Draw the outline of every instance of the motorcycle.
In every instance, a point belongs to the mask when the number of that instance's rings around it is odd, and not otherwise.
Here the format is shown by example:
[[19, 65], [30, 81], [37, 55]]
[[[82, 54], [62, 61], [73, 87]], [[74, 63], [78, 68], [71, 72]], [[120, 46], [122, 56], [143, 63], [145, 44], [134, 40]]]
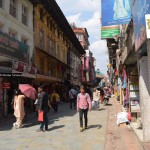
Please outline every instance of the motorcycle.
[[104, 105], [107, 105], [109, 102], [109, 98], [111, 98], [111, 94], [109, 90], [110, 89], [105, 89], [104, 87]]

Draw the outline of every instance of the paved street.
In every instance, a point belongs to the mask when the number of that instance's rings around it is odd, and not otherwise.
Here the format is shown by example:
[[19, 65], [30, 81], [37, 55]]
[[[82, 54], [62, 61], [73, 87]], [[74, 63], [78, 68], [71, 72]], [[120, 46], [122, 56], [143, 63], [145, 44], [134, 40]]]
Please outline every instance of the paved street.
[[38, 129], [39, 125], [35, 125], [36, 120], [34, 114], [32, 114], [28, 117], [28, 121], [24, 126], [22, 129], [13, 129], [12, 126], [13, 120], [10, 120], [0, 125], [0, 150], [34, 150], [32, 149], [41, 150], [104, 150], [104, 146], [106, 138], [107, 121], [108, 115], [108, 110], [103, 107], [100, 111], [95, 111], [89, 112], [89, 129], [84, 131], [85, 132], [80, 133], [79, 122], [79, 117], [75, 110], [70, 110], [69, 108], [69, 104], [61, 104], [59, 107], [59, 112], [55, 115], [52, 110], [50, 111], [49, 116], [49, 131], [47, 132], [42, 132], [38, 133], [37, 134], [36, 129]]

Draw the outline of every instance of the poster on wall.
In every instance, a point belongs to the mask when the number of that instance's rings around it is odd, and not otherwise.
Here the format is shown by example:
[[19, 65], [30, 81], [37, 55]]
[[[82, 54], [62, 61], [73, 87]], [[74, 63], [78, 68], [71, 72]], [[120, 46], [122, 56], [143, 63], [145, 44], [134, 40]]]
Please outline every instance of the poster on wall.
[[146, 27], [145, 16], [146, 14], [150, 14], [150, 7], [149, 0], [136, 0], [133, 6], [133, 23], [134, 29], [135, 45], [135, 50], [137, 51], [145, 41], [147, 37], [146, 36]]
[[128, 24], [130, 22], [131, 18], [131, 0], [101, 0], [102, 12], [102, 26], [118, 25], [121, 24]]
[[113, 38], [115, 36], [120, 34], [120, 27], [118, 26], [104, 26], [106, 27], [101, 27], [101, 39]]

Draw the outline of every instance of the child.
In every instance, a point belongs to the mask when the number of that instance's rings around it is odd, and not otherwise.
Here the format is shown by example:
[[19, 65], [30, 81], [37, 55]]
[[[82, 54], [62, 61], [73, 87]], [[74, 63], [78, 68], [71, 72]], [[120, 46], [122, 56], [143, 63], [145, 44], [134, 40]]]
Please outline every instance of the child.
[[[85, 89], [83, 85], [82, 87], [81, 85], [80, 92], [77, 97], [77, 111], [79, 112], [80, 126], [80, 132], [83, 132], [85, 128], [86, 130], [87, 129], [88, 117], [87, 119], [88, 111], [88, 110], [91, 111], [91, 102], [90, 97], [88, 93], [85, 93]], [[84, 115], [85, 123], [85, 127], [84, 129], [83, 126], [83, 116]]]

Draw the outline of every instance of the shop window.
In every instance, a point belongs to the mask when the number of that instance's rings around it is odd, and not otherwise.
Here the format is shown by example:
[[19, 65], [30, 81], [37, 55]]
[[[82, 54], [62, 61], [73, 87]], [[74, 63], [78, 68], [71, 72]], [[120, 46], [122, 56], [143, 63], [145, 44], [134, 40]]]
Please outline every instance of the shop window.
[[44, 47], [44, 31], [40, 29], [39, 32], [39, 46], [42, 50]]
[[26, 8], [23, 4], [22, 7], [22, 23], [27, 26], [27, 13], [28, 15], [27, 11], [28, 13], [27, 8], [27, 6]]
[[10, 0], [10, 8], [9, 12], [10, 10], [10, 15], [11, 15], [16, 18], [16, 0]]
[[3, 8], [3, 0], [0, 0], [0, 8]]

